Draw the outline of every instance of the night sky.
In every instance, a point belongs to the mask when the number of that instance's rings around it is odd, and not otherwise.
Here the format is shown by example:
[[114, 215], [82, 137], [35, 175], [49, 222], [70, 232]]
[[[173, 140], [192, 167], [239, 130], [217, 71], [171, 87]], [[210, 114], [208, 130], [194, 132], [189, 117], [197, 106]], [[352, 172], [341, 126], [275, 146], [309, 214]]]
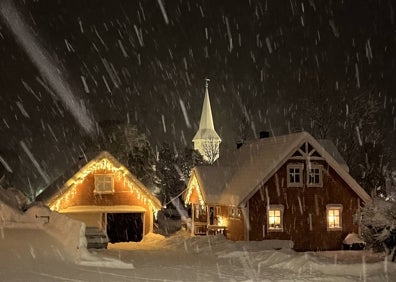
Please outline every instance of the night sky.
[[[81, 117], [75, 117], [60, 95], [40, 68], [49, 61], [57, 78], [70, 90], [76, 102], [75, 106], [94, 122], [112, 119], [128, 121], [147, 134], [153, 146], [165, 141], [174, 142], [179, 146], [192, 146], [191, 140], [197, 129], [203, 100], [205, 78], [211, 78], [209, 88], [215, 126], [223, 141], [222, 148], [233, 148], [240, 135], [238, 128], [242, 119], [248, 117], [252, 137], [262, 130], [267, 130], [276, 135], [302, 128], [309, 131], [309, 121], [301, 119], [301, 114], [310, 110], [303, 107], [302, 101], [327, 97], [323, 102], [330, 105], [334, 101], [347, 100], [373, 91], [383, 105], [384, 119], [378, 121], [378, 127], [386, 137], [386, 145], [391, 148], [395, 143], [396, 67], [396, 39], [395, 6], [392, 1], [322, 1], [270, 0], [266, 1], [200, 0], [150, 1], [27, 0], [13, 2], [19, 18], [25, 23], [29, 36], [24, 36], [29, 48], [40, 48], [47, 61], [37, 57], [37, 64], [12, 30], [6, 18], [17, 18], [10, 11], [11, 1], [1, 1], [0, 34], [0, 155], [13, 171], [13, 178], [24, 191], [27, 185], [44, 185], [45, 181], [32, 163], [27, 151], [31, 154], [50, 179], [58, 175], [80, 155], [82, 141], [93, 133], [81, 126]], [[183, 113], [183, 105], [186, 110], [187, 121]]]

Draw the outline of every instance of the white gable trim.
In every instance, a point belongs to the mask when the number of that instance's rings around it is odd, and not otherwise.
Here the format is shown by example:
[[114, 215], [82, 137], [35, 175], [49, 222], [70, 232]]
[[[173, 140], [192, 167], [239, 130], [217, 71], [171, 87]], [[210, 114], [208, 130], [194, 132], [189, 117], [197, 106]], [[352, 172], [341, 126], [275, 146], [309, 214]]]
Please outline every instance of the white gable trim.
[[89, 171], [91, 167], [100, 162], [105, 160], [115, 169], [119, 170], [118, 174], [123, 176], [128, 182], [130, 189], [136, 190], [145, 197], [148, 201], [149, 205], [154, 211], [159, 211], [162, 207], [160, 201], [146, 189], [144, 185], [124, 166], [115, 159], [111, 154], [106, 151], [103, 151], [100, 153], [80, 169], [68, 180], [64, 184], [59, 192], [46, 201], [46, 204], [50, 206], [54, 205], [55, 202], [61, 199], [69, 192], [74, 189], [76, 185], [83, 181], [88, 174], [81, 173], [85, 171]]
[[341, 167], [341, 166], [308, 132], [303, 132], [298, 140], [280, 159], [278, 163], [274, 164], [272, 168], [268, 174], [241, 200], [238, 206], [243, 207], [255, 193], [276, 173], [292, 156], [305, 142], [308, 142], [324, 159], [336, 172], [347, 184], [365, 203], [370, 203], [372, 200], [365, 190], [354, 180], [346, 170]]
[[200, 178], [199, 175], [198, 171], [194, 167], [190, 177], [187, 190], [186, 189], [184, 200], [186, 204], [189, 204], [190, 203], [190, 199], [193, 187], [192, 186], [194, 181], [196, 181], [198, 185], [199, 186], [194, 188], [197, 190], [197, 191], [200, 202], [206, 203], [206, 196], [204, 187]]

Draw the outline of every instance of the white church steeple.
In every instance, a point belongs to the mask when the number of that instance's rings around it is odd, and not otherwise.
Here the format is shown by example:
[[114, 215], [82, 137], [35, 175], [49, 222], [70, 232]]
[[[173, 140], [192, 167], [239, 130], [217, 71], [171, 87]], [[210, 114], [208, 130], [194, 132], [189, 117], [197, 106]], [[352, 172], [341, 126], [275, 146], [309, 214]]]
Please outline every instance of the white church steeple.
[[206, 80], [205, 89], [205, 94], [201, 116], [199, 128], [193, 139], [194, 147], [195, 150], [198, 150], [207, 162], [212, 163], [219, 157], [219, 146], [221, 139], [214, 129], [214, 126], [212, 114], [210, 102], [208, 88], [209, 79], [204, 79]]

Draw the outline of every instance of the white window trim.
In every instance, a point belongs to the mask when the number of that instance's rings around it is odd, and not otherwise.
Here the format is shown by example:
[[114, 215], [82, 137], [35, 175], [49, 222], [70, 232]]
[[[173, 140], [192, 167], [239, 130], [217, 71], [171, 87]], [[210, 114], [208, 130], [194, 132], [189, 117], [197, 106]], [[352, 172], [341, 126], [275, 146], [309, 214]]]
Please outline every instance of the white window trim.
[[[284, 206], [282, 205], [269, 205], [268, 209], [267, 210], [267, 228], [268, 232], [283, 232], [284, 230], [284, 223], [283, 225], [284, 219]], [[280, 212], [280, 228], [272, 228], [270, 227], [269, 218], [269, 212], [272, 210], [279, 210]]]
[[221, 215], [221, 207], [219, 206], [215, 206], [215, 216]]
[[[323, 166], [318, 164], [311, 164], [307, 169], [307, 186], [310, 187], [323, 187]], [[311, 183], [309, 182], [310, 176], [310, 170], [313, 169], [319, 169], [319, 183]]]
[[240, 208], [239, 208], [235, 206], [229, 206], [228, 209], [228, 217], [231, 219], [237, 219], [241, 218], [242, 213]]
[[[114, 175], [110, 174], [94, 174], [94, 187], [95, 185], [94, 192], [96, 194], [113, 194], [114, 192]], [[97, 187], [97, 178], [98, 176], [101, 177], [99, 176], [106, 177], [104, 176], [111, 177], [111, 191], [100, 191], [96, 189]]]
[[[326, 205], [326, 221], [327, 231], [342, 231], [342, 216], [343, 208], [342, 204], [330, 204]], [[328, 221], [329, 215], [329, 210], [339, 210], [339, 227], [329, 227], [329, 219]]]
[[[288, 164], [287, 167], [287, 187], [303, 187], [303, 183], [304, 173], [303, 175], [304, 169], [304, 165], [302, 164]], [[290, 182], [290, 169], [296, 169], [296, 168], [300, 169], [300, 181], [298, 182]]]

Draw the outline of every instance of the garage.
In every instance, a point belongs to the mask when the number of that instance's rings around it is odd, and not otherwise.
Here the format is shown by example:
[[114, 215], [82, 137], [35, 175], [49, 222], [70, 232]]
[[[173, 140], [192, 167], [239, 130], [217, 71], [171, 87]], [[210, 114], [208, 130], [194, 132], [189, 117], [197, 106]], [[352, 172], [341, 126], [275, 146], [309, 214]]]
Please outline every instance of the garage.
[[107, 213], [107, 233], [109, 240], [109, 242], [113, 243], [122, 242], [138, 242], [142, 240], [143, 236], [143, 219], [144, 213]]

